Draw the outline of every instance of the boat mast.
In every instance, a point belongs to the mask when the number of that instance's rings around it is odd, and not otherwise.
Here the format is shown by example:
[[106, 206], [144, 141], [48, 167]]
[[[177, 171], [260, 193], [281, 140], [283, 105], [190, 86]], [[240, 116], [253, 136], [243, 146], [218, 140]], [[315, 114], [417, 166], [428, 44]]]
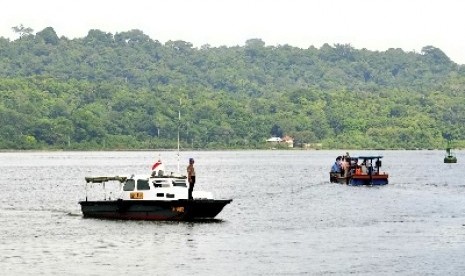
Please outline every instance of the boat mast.
[[180, 139], [180, 131], [181, 115], [180, 111], [181, 107], [181, 97], [179, 100], [178, 118], [178, 124], [177, 141], [177, 149], [178, 173], [180, 173]]

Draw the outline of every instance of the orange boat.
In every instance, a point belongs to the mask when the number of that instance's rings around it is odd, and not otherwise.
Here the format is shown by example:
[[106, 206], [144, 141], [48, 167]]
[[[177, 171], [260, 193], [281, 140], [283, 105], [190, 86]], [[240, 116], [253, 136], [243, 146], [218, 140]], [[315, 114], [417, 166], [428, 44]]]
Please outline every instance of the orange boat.
[[[382, 164], [381, 160], [382, 156], [359, 156], [357, 157], [350, 157], [350, 168], [346, 176], [341, 175], [340, 173], [336, 173], [330, 172], [330, 182], [351, 185], [355, 186], [362, 185], [385, 185], [389, 183], [389, 175], [385, 172], [381, 172], [380, 168]], [[362, 161], [359, 165], [358, 162], [361, 160]]]

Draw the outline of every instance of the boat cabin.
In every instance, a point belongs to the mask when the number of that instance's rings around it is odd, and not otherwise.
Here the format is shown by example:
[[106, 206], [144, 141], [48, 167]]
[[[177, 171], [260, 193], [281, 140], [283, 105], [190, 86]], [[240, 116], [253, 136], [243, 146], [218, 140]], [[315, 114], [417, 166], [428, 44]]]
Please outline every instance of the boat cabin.
[[[166, 176], [163, 171], [155, 171], [150, 175], [133, 175], [129, 177], [122, 177], [118, 176], [110, 177], [86, 177], [86, 201], [88, 196], [88, 183], [101, 183], [104, 190], [104, 199], [107, 200], [106, 184], [107, 182], [114, 181], [119, 182], [119, 187], [117, 191], [109, 192], [117, 198], [115, 199], [130, 200], [151, 200], [170, 201], [184, 199], [188, 199], [188, 185], [186, 176], [178, 175], [172, 173]], [[197, 191], [193, 190], [193, 199], [213, 199], [212, 193], [203, 191]], [[110, 196], [108, 200], [111, 200]]]

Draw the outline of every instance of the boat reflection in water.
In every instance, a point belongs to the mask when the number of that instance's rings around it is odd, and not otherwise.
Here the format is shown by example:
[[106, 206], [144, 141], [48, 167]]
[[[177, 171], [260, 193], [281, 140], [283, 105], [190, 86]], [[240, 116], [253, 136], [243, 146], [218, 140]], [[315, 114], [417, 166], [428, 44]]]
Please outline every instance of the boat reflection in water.
[[[154, 169], [150, 175], [114, 176], [86, 177], [86, 199], [79, 202], [84, 217], [91, 218], [133, 220], [171, 220], [178, 221], [211, 220], [217, 216], [227, 204], [231, 203], [233, 199], [214, 199], [212, 193], [201, 191], [193, 191], [193, 199], [188, 199], [188, 186], [186, 176], [173, 173], [166, 174], [160, 160], [159, 165]], [[88, 187], [93, 183], [101, 184], [104, 191], [104, 200], [88, 200]], [[116, 192], [115, 198], [107, 197], [107, 193], [105, 190], [107, 182], [117, 182], [119, 187]]]
[[[356, 157], [347, 157], [347, 161], [349, 164], [347, 171], [335, 172], [330, 172], [330, 182], [351, 185], [355, 186], [362, 185], [385, 185], [389, 183], [388, 179], [389, 175], [385, 172], [381, 172], [380, 169], [382, 164], [381, 160], [382, 156], [360, 156]], [[359, 160], [361, 163], [359, 164]]]

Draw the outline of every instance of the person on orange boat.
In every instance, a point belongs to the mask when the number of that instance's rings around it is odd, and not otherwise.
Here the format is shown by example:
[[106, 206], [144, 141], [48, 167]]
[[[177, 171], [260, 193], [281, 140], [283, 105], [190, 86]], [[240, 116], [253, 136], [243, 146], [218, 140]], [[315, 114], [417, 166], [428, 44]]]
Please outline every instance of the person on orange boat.
[[362, 160], [364, 161], [361, 163], [361, 174], [367, 174], [368, 170], [366, 164], [366, 160]]
[[337, 157], [335, 162], [331, 168], [331, 173], [335, 173], [340, 175], [342, 171], [342, 166], [341, 164], [342, 156], [339, 156]]
[[187, 168], [187, 176], [189, 184], [188, 193], [188, 197], [189, 199], [193, 199], [192, 193], [194, 188], [194, 185], [196, 180], [194, 164], [194, 159], [192, 158], [189, 159], [189, 164]]
[[348, 176], [350, 169], [350, 157], [346, 155], [342, 157], [342, 161], [341, 163], [343, 176], [346, 177]]
[[371, 160], [368, 159], [366, 162], [367, 173], [370, 174], [372, 174], [373, 173], [373, 169]]
[[351, 158], [351, 162], [350, 160], [351, 166], [351, 174], [361, 174], [360, 164], [359, 166], [358, 161], [358, 159], [356, 158]]
[[342, 172], [342, 168], [341, 164], [342, 156], [338, 156], [336, 159], [335, 163], [332, 166], [330, 172], [330, 182], [337, 182], [339, 177], [341, 177]]

